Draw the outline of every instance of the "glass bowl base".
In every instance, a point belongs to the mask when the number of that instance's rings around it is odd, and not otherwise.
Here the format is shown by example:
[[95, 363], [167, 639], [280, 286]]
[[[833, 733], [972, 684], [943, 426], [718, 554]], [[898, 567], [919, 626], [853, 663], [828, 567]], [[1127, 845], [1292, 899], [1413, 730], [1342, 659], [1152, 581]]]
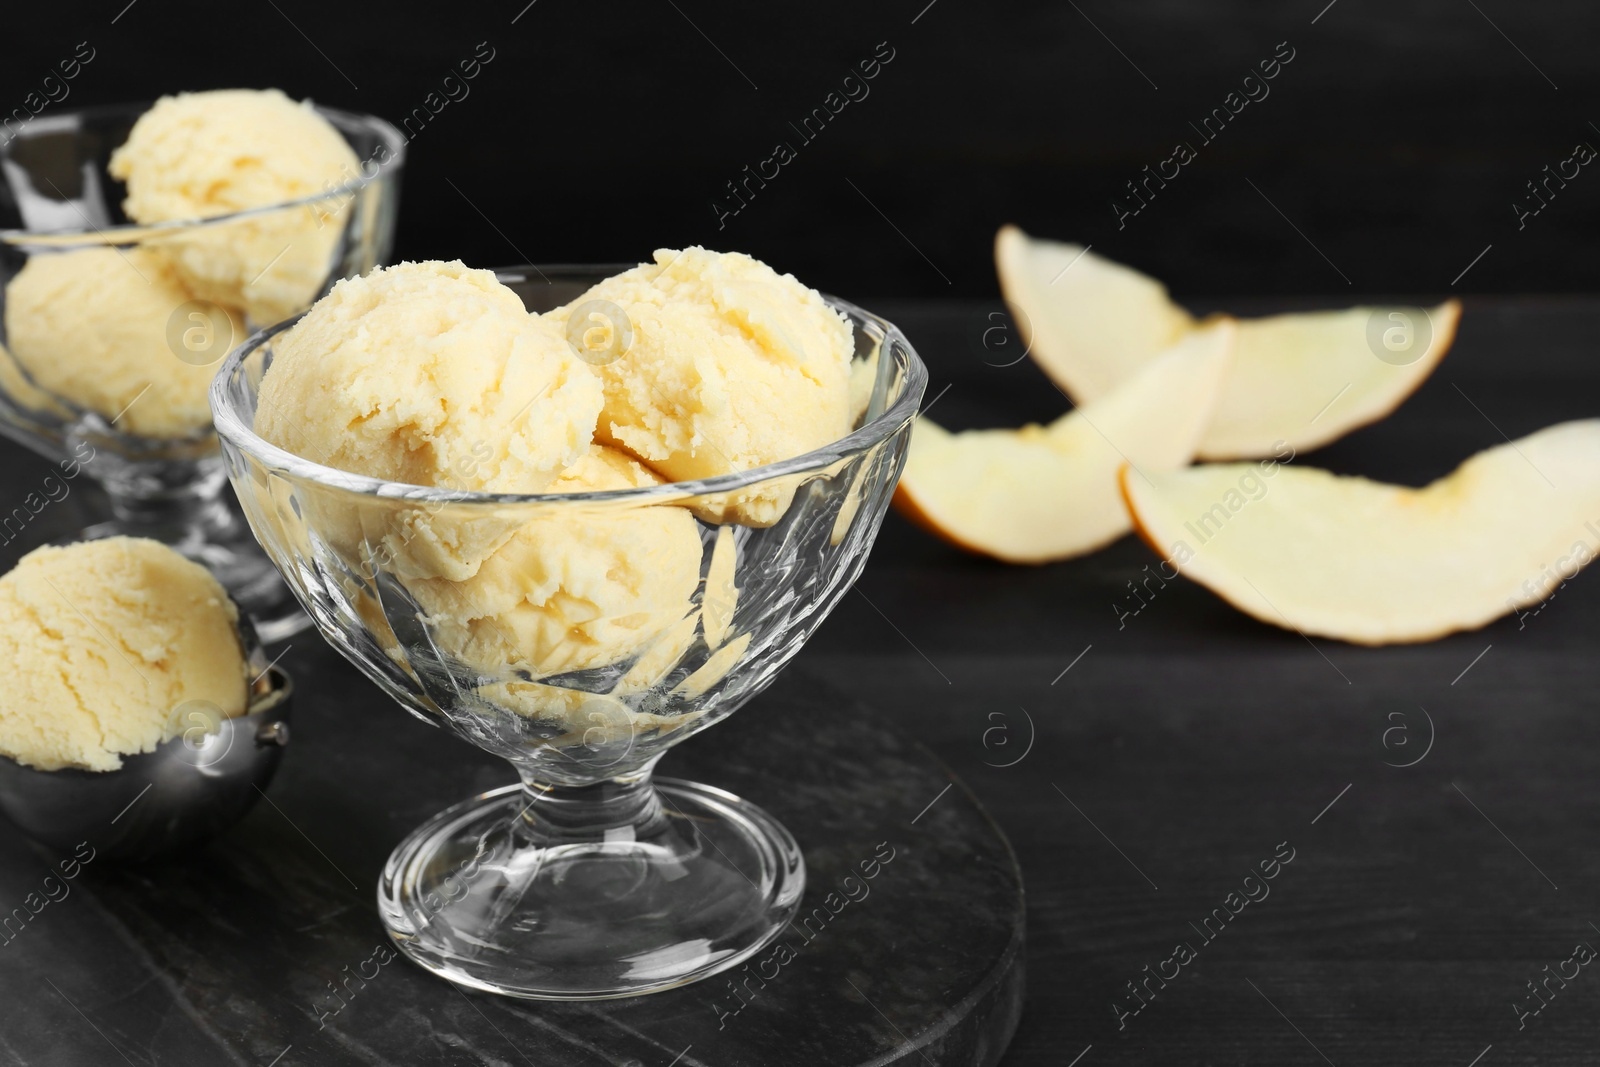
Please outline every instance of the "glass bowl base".
[[791, 921], [805, 886], [804, 864], [797, 843], [783, 826], [759, 808], [727, 792], [693, 782], [656, 778], [651, 817], [591, 833], [551, 837], [528, 812], [539, 804], [520, 786], [506, 786], [445, 810], [412, 832], [391, 854], [377, 888], [380, 918], [400, 950], [424, 968], [464, 987], [524, 998], [562, 1000], [606, 999], [660, 991], [699, 980], [736, 966], [767, 946]]

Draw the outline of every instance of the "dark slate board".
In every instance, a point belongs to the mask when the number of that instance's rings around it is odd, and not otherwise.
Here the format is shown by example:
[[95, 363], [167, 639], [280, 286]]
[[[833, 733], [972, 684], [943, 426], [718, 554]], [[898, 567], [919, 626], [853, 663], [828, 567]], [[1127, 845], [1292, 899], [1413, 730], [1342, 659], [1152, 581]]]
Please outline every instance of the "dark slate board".
[[[1008, 843], [965, 788], [943, 766], [865, 707], [797, 669], [740, 713], [666, 757], [664, 773], [707, 781], [753, 799], [786, 823], [802, 844], [809, 874], [802, 916], [822, 907], [828, 921], [796, 926], [781, 939], [793, 952], [762, 951], [768, 981], [754, 964], [668, 993], [592, 1004], [528, 1003], [459, 991], [394, 954], [374, 914], [373, 887], [387, 851], [406, 831], [444, 805], [512, 778], [509, 767], [409, 718], [308, 636], [284, 660], [300, 681], [293, 740], [271, 794], [233, 832], [192, 855], [130, 868], [94, 860], [0, 952], [0, 1002], [7, 1004], [0, 1053], [25, 1064], [117, 1062], [113, 1048], [133, 1064], [216, 1062], [298, 1064], [584, 1063], [713, 1065], [717, 1067], [926, 1062], [986, 1066], [996, 1063], [1020, 1017], [1023, 981], [1023, 906], [1020, 876]], [[8, 830], [0, 835], [0, 900], [18, 903], [43, 883], [53, 856]], [[875, 876], [850, 900], [839, 884], [865, 863]]]

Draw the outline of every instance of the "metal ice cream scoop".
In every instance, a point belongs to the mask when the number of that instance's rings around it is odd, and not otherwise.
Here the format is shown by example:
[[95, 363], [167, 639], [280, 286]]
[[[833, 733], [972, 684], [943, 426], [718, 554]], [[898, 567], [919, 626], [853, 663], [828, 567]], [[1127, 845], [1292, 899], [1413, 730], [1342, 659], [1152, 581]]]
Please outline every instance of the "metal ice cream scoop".
[[120, 770], [101, 772], [72, 769], [41, 771], [0, 755], [0, 809], [24, 833], [48, 846], [65, 851], [87, 842], [99, 856], [141, 860], [216, 836], [242, 818], [269, 784], [288, 739], [292, 681], [285, 671], [270, 665], [252, 685], [246, 714], [222, 719], [213, 706], [201, 704], [179, 709], [181, 732], [149, 753], [125, 756]]

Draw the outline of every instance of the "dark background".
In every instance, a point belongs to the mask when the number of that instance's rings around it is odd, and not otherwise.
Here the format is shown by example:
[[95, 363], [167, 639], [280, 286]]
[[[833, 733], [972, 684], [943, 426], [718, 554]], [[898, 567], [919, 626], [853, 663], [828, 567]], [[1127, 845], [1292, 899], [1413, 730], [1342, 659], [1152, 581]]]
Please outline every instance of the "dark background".
[[[0, 113], [86, 38], [97, 50], [66, 107], [226, 85], [270, 86], [399, 121], [485, 40], [497, 57], [413, 141], [397, 248], [404, 257], [459, 256], [474, 264], [641, 259], [655, 246], [697, 242], [749, 251], [903, 323], [928, 361], [937, 419], [953, 427], [1052, 418], [1064, 404], [1031, 366], [987, 367], [969, 337], [998, 305], [989, 249], [995, 227], [1009, 220], [1149, 269], [1198, 304], [1254, 312], [1370, 294], [1435, 294], [1453, 290], [1471, 295], [1457, 351], [1397, 415], [1306, 458], [1309, 464], [1420, 485], [1476, 451], [1594, 410], [1600, 303], [1486, 295], [1589, 292], [1600, 177], [1583, 173], [1519, 233], [1511, 203], [1580, 139], [1600, 144], [1590, 51], [1600, 6], [1479, 0], [995, 4], [946, 0], [763, 9], [677, 0], [611, 6], [562, 0], [522, 0], [342, 9], [296, 0], [98, 2], [18, 12], [0, 64]], [[1130, 538], [1085, 560], [1021, 569], [960, 555], [891, 515], [864, 578], [777, 684], [803, 686], [808, 669], [855, 693], [927, 744], [965, 779], [1012, 839], [1027, 881], [1030, 996], [1008, 1065], [1201, 1064], [1593, 1065], [1600, 984], [1591, 973], [1523, 1030], [1513, 1014], [1528, 981], [1600, 933], [1600, 810], [1592, 783], [1600, 752], [1597, 576], [1582, 575], [1536, 614], [1424, 645], [1369, 650], [1264, 627], [1184, 581], [1121, 626], [1117, 606], [1155, 558]], [[303, 748], [274, 786], [275, 803], [314, 839], [348, 839], [346, 782], [316, 777], [317, 731], [373, 690], [308, 638], [284, 660], [305, 685]], [[1110, 1008], [1124, 985], [1286, 838], [1301, 854], [1267, 903], [1207, 953], [1182, 985], [1122, 1032]], [[870, 88], [720, 233], [711, 200], [885, 39], [897, 53]], [[1119, 232], [1109, 202], [1285, 40], [1296, 58], [1156, 201]], [[102, 1038], [44, 992], [17, 1009], [40, 1033], [60, 1035], [52, 1062], [105, 1062]], [[132, 993], [88, 976], [63, 990], [142, 1066], [148, 1046], [112, 1022]], [[73, 530], [104, 509], [89, 487], [32, 533], [40, 540]], [[136, 988], [163, 1004], [151, 1027], [184, 1036], [160, 983], [191, 973], [179, 960]], [[1389, 731], [1403, 720], [1419, 745], [1422, 708], [1439, 743], [1413, 768]], [[319, 858], [265, 805], [238, 834], [278, 832], [308, 865]], [[473, 752], [454, 744], [438, 758], [466, 794]], [[266, 1018], [257, 1035], [263, 1065], [280, 1049], [281, 1020]], [[989, 731], [1003, 720], [1010, 743], [1038, 742], [1015, 767]], [[13, 497], [44, 468], [11, 452]], [[9, 901], [33, 884], [30, 870], [7, 870]], [[443, 1063], [439, 1042], [418, 1046], [418, 1060]], [[508, 1037], [541, 1048], [527, 1026]]]
[[[995, 227], [1011, 220], [1040, 235], [1079, 241], [1166, 279], [1176, 294], [1441, 293], [1492, 242], [1493, 248], [1454, 288], [1466, 292], [1589, 291], [1600, 182], [1585, 171], [1519, 232], [1512, 202], [1582, 139], [1600, 145], [1592, 52], [1600, 11], [1593, 3], [1492, 0], [1191, 0], [988, 3], [966, 0], [905, 0], [764, 5], [658, 0], [619, 4], [513, 0], [345, 5], [296, 0], [227, 3], [97, 0], [16, 11], [0, 68], [0, 112], [8, 111], [83, 39], [97, 50], [62, 107], [218, 87], [270, 87], [399, 122], [486, 40], [496, 58], [412, 139], [396, 251], [405, 258], [460, 257], [471, 263], [640, 260], [655, 246], [691, 243], [749, 251], [816, 286], [852, 297], [995, 294], [990, 247]], [[1191, 128], [1286, 40], [1296, 57], [1212, 144], [1202, 147]], [[789, 130], [885, 40], [895, 59], [808, 145]], [[1183, 138], [1200, 148], [1199, 157], [1120, 231], [1110, 202]], [[721, 230], [711, 202], [785, 138], [798, 156]]]

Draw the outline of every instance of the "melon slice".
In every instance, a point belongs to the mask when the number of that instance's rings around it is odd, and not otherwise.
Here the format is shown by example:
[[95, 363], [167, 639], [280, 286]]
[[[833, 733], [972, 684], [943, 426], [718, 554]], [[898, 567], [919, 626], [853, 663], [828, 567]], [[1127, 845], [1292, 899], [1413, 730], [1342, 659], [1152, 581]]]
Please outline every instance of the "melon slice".
[[1188, 334], [1179, 344], [1110, 393], [1043, 426], [950, 433], [924, 417], [917, 422], [894, 501], [909, 518], [960, 547], [1011, 562], [1036, 563], [1067, 558], [1102, 547], [1132, 528], [1118, 489], [1118, 470], [1129, 463], [1139, 471], [1166, 471], [1189, 463], [1231, 362], [1235, 330], [1227, 319]]
[[1265, 623], [1366, 645], [1421, 641], [1482, 626], [1498, 617], [1538, 604], [1600, 551], [1600, 419], [1560, 424], [1475, 455], [1450, 474], [1419, 490], [1271, 462], [1205, 465], [1177, 471], [1122, 474], [1122, 489], [1140, 535], [1174, 568]]
[[[1251, 458], [1276, 454], [1282, 444], [1297, 452], [1318, 447], [1389, 414], [1426, 379], [1452, 344], [1460, 314], [1459, 302], [1452, 300], [1433, 308], [1357, 307], [1340, 311], [1291, 314], [1239, 321], [1238, 351], [1215, 415], [1196, 454], [1205, 459]], [[1032, 238], [1009, 225], [996, 236], [996, 263], [1003, 294], [1037, 364], [1078, 403], [1092, 402], [1147, 364], [1179, 337], [1203, 325], [1172, 303], [1160, 282], [1076, 246]]]
[[1172, 302], [1164, 286], [1156, 280], [1076, 245], [1033, 239], [1015, 226], [1005, 226], [996, 234], [995, 257], [1002, 294], [1032, 357], [1076, 403], [1085, 404], [1105, 395], [1196, 327], [1195, 318]]

